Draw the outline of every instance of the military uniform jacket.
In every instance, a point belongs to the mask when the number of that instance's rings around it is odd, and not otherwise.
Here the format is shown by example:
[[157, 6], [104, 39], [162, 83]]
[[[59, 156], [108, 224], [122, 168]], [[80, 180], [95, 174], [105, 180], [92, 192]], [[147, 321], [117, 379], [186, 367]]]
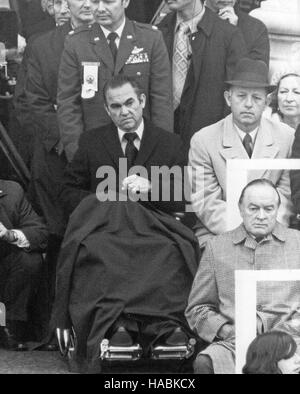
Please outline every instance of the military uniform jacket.
[[71, 160], [78, 147], [79, 136], [84, 131], [102, 126], [110, 122], [104, 106], [103, 91], [104, 84], [115, 75], [122, 74], [131, 77], [135, 77], [145, 91], [147, 98], [147, 105], [145, 111], [145, 116], [150, 118], [153, 123], [169, 132], [173, 130], [172, 98], [171, 87], [171, 70], [167, 50], [161, 34], [155, 27], [131, 21], [127, 19], [120, 42], [115, 67], [111, 52], [104, 34], [99, 24], [94, 24], [76, 31], [66, 41], [59, 72], [58, 91], [58, 114], [61, 137], [68, 159]]

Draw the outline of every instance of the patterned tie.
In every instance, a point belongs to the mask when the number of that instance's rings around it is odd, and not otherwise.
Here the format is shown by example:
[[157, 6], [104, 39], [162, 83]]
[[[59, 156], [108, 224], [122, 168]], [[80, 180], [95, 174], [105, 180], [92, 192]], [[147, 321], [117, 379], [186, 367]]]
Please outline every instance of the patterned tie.
[[250, 159], [252, 155], [252, 139], [249, 133], [246, 133], [246, 134], [243, 140], [243, 145], [249, 157]]
[[134, 164], [138, 153], [138, 149], [135, 147], [134, 142], [138, 137], [137, 133], [136, 132], [130, 133], [132, 132], [127, 132], [124, 136], [124, 138], [128, 141], [126, 146], [125, 153], [126, 158], [127, 156], [128, 162], [128, 169], [132, 167]]
[[116, 39], [118, 38], [118, 34], [114, 32], [112, 32], [108, 35], [107, 39], [108, 39], [109, 46], [113, 56], [114, 62], [115, 63], [116, 61], [118, 50], [116, 43]]
[[176, 41], [174, 49], [173, 60], [173, 98], [174, 110], [176, 110], [180, 103], [183, 90], [186, 78], [189, 65], [189, 59], [190, 49], [189, 38], [190, 28], [183, 22], [179, 24], [178, 30], [176, 36]]

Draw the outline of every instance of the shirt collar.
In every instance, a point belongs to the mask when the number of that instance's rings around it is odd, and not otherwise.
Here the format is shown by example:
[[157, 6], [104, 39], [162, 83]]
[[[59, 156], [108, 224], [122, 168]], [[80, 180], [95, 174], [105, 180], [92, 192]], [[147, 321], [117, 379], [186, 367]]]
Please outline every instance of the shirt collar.
[[197, 32], [198, 28], [197, 27], [199, 23], [202, 19], [205, 13], [205, 7], [203, 7], [202, 11], [201, 11], [196, 15], [192, 18], [186, 21], [185, 21], [181, 18], [179, 14], [177, 14], [176, 26], [175, 27], [175, 31], [176, 33], [179, 26], [181, 22], [185, 23], [189, 28], [192, 34], [196, 32]]
[[[243, 141], [244, 137], [245, 137], [246, 133], [239, 128], [235, 123], [234, 125], [235, 127], [242, 141]], [[247, 133], [251, 136], [252, 139], [252, 142], [255, 142], [256, 138], [259, 128], [258, 126], [256, 129], [251, 132]]]
[[[115, 31], [115, 32], [118, 36], [119, 40], [121, 37], [125, 26], [126, 20], [125, 16], [124, 19], [122, 23], [118, 29], [116, 30]], [[108, 38], [108, 35], [112, 32], [104, 27], [105, 26], [100, 25], [100, 27], [102, 30], [106, 38]]]
[[[139, 140], [141, 141], [143, 136], [144, 130], [144, 121], [142, 118], [142, 121], [140, 125], [135, 132], [138, 136]], [[120, 142], [122, 143], [123, 139], [125, 134], [128, 134], [122, 130], [118, 128], [118, 133]]]
[[[233, 241], [233, 243], [237, 245], [241, 243], [246, 240], [252, 240], [253, 242], [254, 238], [253, 235], [249, 234], [246, 230], [243, 223], [235, 230]], [[275, 227], [273, 230], [271, 234], [267, 235], [264, 239], [269, 241], [273, 239], [274, 237], [280, 241], [283, 242], [287, 241], [286, 240], [286, 234], [284, 226], [282, 225], [278, 222], [277, 221]]]

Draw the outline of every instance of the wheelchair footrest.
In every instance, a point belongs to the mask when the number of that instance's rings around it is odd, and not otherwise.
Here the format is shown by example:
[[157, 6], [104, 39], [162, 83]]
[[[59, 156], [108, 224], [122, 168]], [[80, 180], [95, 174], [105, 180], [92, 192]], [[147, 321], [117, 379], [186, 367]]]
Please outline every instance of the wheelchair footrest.
[[195, 352], [196, 340], [192, 337], [187, 345], [177, 346], [162, 346], [164, 345], [154, 347], [151, 354], [151, 358], [155, 360], [174, 359], [181, 360], [190, 358], [194, 353]]
[[143, 352], [143, 351], [142, 347], [138, 344], [132, 346], [126, 347], [111, 346], [109, 345], [109, 341], [108, 339], [104, 339], [101, 343], [100, 347], [101, 353], [101, 357], [100, 355], [101, 360], [118, 361], [135, 361], [141, 359]]

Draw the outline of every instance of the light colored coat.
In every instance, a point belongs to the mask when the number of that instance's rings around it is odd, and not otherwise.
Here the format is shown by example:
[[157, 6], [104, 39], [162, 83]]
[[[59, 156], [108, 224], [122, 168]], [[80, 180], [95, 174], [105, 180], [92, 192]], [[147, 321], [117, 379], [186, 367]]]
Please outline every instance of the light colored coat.
[[[249, 159], [233, 122], [233, 116], [229, 116], [217, 123], [201, 130], [192, 137], [189, 155], [189, 164], [193, 170], [190, 178], [193, 187], [192, 200], [193, 208], [199, 220], [196, 226], [196, 234], [202, 247], [211, 236], [224, 233], [227, 229], [226, 224], [226, 162], [230, 159]], [[262, 117], [261, 124], [256, 139], [252, 159], [269, 159], [290, 158], [292, 146], [294, 139], [294, 130], [285, 124], [278, 124]], [[278, 219], [282, 224], [288, 225], [292, 210], [290, 183], [288, 171], [278, 170], [257, 170], [249, 172], [249, 181], [259, 178], [267, 178], [275, 184], [281, 196], [282, 202], [279, 212]], [[204, 171], [199, 171], [202, 167]]]
[[[195, 278], [190, 295], [186, 312], [186, 317], [191, 328], [205, 341], [212, 344], [203, 352], [212, 358], [216, 373], [234, 373], [234, 338], [229, 341], [215, 342], [218, 331], [226, 323], [235, 325], [235, 270], [273, 270], [300, 269], [300, 232], [286, 228], [277, 222], [275, 229], [265, 240], [258, 244], [254, 238], [247, 233], [243, 224], [234, 230], [213, 238], [208, 241]], [[270, 282], [260, 282], [257, 287], [257, 316], [260, 322], [258, 326], [263, 332], [278, 328], [283, 322], [289, 321], [293, 322], [295, 318], [299, 319], [300, 307], [300, 285], [298, 281], [286, 282]], [[299, 332], [294, 333], [287, 327], [288, 331], [299, 340]]]

